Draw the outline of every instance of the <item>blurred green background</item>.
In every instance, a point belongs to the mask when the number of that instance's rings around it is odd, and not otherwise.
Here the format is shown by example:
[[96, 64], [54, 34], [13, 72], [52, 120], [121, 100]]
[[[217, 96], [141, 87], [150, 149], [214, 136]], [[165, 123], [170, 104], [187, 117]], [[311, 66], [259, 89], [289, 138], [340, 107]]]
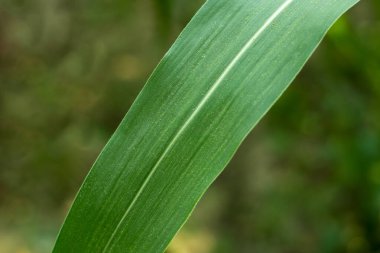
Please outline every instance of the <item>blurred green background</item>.
[[[247, 253], [256, 252], [275, 253], [354, 252], [359, 253], [380, 252], [380, 0], [364, 0], [337, 23], [294, 83], [244, 143], [227, 169], [206, 194], [191, 218], [169, 247], [169, 253]], [[50, 251], [61, 224], [76, 192], [94, 160], [127, 111], [152, 70], [203, 1], [167, 0], [33, 0], [0, 0], [0, 253], [46, 253]]]

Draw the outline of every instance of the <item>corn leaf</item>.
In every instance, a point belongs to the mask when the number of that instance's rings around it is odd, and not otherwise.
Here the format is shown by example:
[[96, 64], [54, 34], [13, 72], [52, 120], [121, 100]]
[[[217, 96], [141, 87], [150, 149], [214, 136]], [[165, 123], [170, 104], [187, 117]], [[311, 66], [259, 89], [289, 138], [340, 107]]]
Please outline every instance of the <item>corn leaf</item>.
[[359, 0], [208, 0], [197, 13], [159, 64], [118, 128], [96, 161], [80, 190], [61, 230], [54, 249], [55, 253], [82, 252], [104, 252], [150, 253], [163, 252], [173, 237], [189, 216], [200, 197], [225, 167], [242, 141], [289, 85], [335, 20]]

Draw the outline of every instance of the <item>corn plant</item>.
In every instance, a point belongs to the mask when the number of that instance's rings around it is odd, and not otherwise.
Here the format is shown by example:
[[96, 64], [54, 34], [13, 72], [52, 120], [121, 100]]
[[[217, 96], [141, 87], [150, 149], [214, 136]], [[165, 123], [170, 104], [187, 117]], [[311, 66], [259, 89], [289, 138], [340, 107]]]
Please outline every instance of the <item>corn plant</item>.
[[338, 17], [359, 0], [208, 0], [190, 22], [156, 68], [127, 114], [95, 162], [79, 192], [60, 232], [54, 249], [55, 253], [82, 252], [99, 252], [156, 253], [163, 252], [173, 237], [185, 222], [205, 191], [225, 167], [243, 140], [290, 84], [320, 42], [327, 31]]

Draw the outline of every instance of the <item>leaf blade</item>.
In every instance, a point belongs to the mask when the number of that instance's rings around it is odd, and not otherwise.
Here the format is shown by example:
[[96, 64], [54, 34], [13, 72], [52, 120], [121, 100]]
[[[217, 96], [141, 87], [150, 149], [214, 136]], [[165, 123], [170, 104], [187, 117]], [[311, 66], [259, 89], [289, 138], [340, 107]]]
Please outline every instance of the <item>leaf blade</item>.
[[[204, 5], [160, 63], [125, 118], [96, 162], [77, 197], [58, 239], [54, 252], [161, 252], [185, 220], [202, 194], [225, 166], [243, 139], [291, 82], [333, 21], [357, 1], [353, 0], [315, 1], [279, 0], [263, 1], [218, 1], [210, 0]], [[74, 243], [79, 234], [80, 240]]]

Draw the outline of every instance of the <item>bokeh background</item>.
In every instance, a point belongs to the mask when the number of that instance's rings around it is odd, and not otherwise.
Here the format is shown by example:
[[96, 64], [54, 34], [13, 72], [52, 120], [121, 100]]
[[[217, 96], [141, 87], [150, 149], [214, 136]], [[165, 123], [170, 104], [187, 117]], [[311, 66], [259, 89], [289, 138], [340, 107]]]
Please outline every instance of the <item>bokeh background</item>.
[[[380, 0], [364, 0], [336, 24], [297, 79], [243, 144], [226, 170], [206, 194], [188, 222], [169, 247], [169, 253], [248, 253], [255, 252], [276, 253], [353, 252], [357, 253], [380, 252]], [[0, 0], [0, 253], [46, 253], [51, 250], [60, 226], [76, 192], [94, 160], [130, 106], [152, 70], [203, 1], [199, 0], [33, 0]]]

